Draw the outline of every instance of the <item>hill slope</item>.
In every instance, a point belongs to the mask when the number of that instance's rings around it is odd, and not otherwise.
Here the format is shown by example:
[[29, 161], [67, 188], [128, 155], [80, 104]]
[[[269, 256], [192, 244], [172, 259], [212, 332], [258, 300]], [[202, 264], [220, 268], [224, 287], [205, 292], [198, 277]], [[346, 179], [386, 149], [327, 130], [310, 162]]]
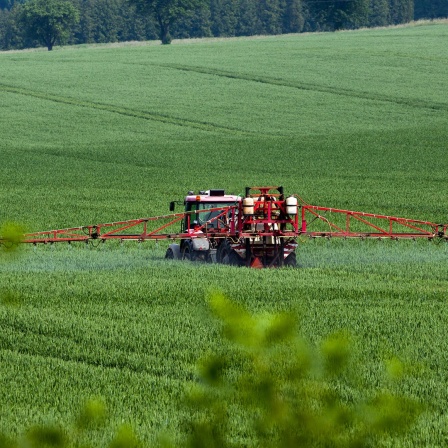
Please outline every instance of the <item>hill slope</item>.
[[[250, 184], [284, 185], [286, 193], [298, 193], [309, 203], [446, 222], [446, 190], [448, 122], [446, 23], [408, 28], [203, 42], [192, 45], [79, 48], [48, 52], [1, 53], [0, 113], [0, 219], [23, 222], [33, 231], [166, 213], [169, 200], [180, 199], [188, 189], [223, 188], [240, 194]], [[210, 286], [219, 288], [253, 310], [301, 309], [304, 334], [314, 342], [343, 327], [356, 336], [365, 364], [363, 371], [367, 391], [376, 387], [382, 374], [379, 361], [394, 354], [419, 366], [399, 389], [429, 403], [430, 409], [412, 433], [404, 436], [402, 444], [442, 445], [445, 441], [447, 344], [445, 299], [448, 288], [446, 245], [330, 242], [304, 242], [298, 249], [302, 270], [260, 271], [164, 262], [164, 247], [105, 245], [94, 251], [84, 248], [27, 248], [19, 259], [0, 266], [1, 297], [14, 297], [21, 307], [0, 306], [0, 374], [4, 380], [0, 389], [0, 432], [20, 433], [32, 423], [47, 421], [68, 422], [84, 397], [102, 395], [111, 407], [111, 428], [129, 420], [145, 442], [166, 426], [177, 430], [184, 414], [176, 406], [184, 388], [193, 378], [198, 354], [220, 347], [216, 325], [202, 318], [203, 301]], [[92, 435], [99, 444], [109, 435]]]

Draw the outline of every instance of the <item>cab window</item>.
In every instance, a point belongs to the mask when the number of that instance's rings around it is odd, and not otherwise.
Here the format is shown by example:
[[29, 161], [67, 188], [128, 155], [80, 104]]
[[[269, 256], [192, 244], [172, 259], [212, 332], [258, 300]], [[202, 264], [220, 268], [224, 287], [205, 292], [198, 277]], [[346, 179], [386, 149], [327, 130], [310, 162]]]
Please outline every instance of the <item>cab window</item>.
[[[217, 203], [211, 202], [188, 202], [186, 205], [186, 212], [197, 210], [209, 210], [215, 208], [220, 208], [229, 206], [234, 205], [234, 202], [221, 202]], [[190, 215], [190, 228], [194, 227], [193, 226], [193, 222], [196, 221], [200, 225], [201, 225], [219, 215], [221, 213], [220, 209], [215, 211], [205, 212]], [[216, 227], [218, 226], [216, 221], [213, 221], [210, 225], [210, 227]], [[185, 219], [185, 228], [187, 228], [188, 222], [188, 216]]]

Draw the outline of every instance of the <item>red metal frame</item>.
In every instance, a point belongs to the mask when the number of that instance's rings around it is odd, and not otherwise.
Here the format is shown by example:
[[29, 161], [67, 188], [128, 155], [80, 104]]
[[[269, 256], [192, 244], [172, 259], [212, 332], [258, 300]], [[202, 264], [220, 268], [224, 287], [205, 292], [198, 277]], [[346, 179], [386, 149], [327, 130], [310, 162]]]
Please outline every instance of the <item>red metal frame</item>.
[[[172, 239], [179, 239], [213, 235], [215, 237], [225, 237], [229, 234], [230, 228], [216, 229], [209, 229], [205, 234], [205, 225], [196, 229], [190, 229], [183, 233], [177, 231], [164, 233], [160, 233], [174, 225], [179, 223], [187, 217], [188, 221], [192, 214], [205, 213], [216, 211], [221, 211], [218, 215], [207, 222], [209, 224], [217, 220], [227, 214], [232, 212], [236, 207], [231, 205], [230, 207], [217, 208], [174, 214], [101, 224], [46, 231], [32, 233], [26, 234], [23, 243], [29, 243], [36, 244], [40, 243], [71, 242], [83, 242], [94, 240], [104, 241], [109, 240], [133, 240], [138, 241]], [[123, 233], [130, 229], [134, 229], [134, 233]], [[150, 227], [152, 223], [157, 223], [154, 227]]]
[[[302, 225], [300, 233], [314, 238], [321, 237], [368, 238], [388, 238], [392, 239], [419, 238], [425, 238], [429, 239], [438, 238], [443, 238], [448, 240], [447, 224], [439, 224], [427, 221], [403, 218], [377, 214], [360, 212], [310, 205], [302, 205], [301, 210]], [[362, 230], [352, 229], [353, 221], [357, 224], [358, 228], [362, 228]], [[342, 216], [342, 223], [335, 223], [333, 219], [338, 218], [340, 222]], [[318, 229], [318, 224], [325, 226], [322, 230]], [[311, 222], [307, 218], [310, 214], [312, 218]]]
[[[24, 235], [24, 243], [37, 244], [41, 243], [102, 241], [111, 240], [135, 240], [140, 241], [151, 240], [205, 238], [231, 238], [236, 241], [241, 238], [272, 237], [284, 238], [285, 242], [300, 236], [315, 238], [323, 237], [413, 239], [411, 238], [443, 239], [448, 241], [448, 224], [438, 224], [433, 222], [310, 205], [305, 203], [299, 204], [295, 215], [287, 215], [284, 195], [270, 192], [278, 187], [251, 187], [256, 193], [250, 195], [254, 200], [254, 215], [244, 216], [242, 201], [238, 205], [152, 217], [32, 233]], [[210, 212], [220, 213], [203, 225], [192, 228], [191, 216]], [[184, 232], [175, 231], [169, 232], [170, 227], [186, 219], [187, 226]], [[302, 222], [299, 228], [299, 214]], [[0, 238], [0, 244], [6, 242]]]

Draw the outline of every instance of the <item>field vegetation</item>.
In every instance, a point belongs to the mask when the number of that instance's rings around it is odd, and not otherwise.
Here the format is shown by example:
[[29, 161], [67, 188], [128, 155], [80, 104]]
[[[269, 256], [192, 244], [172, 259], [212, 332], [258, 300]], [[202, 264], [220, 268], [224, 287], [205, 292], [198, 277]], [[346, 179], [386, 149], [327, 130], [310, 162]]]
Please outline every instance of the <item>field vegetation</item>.
[[[446, 186], [448, 126], [446, 22], [411, 27], [321, 34], [288, 35], [253, 39], [198, 41], [191, 45], [63, 48], [48, 52], [1, 53], [0, 221], [20, 222], [29, 232], [165, 214], [170, 200], [179, 200], [190, 189], [224, 188], [231, 193], [242, 193], [248, 185], [283, 185], [287, 193], [299, 193], [308, 203], [448, 223]], [[425, 242], [302, 240], [298, 250], [299, 269], [253, 270], [163, 260], [166, 243], [79, 245], [24, 247], [16, 257], [1, 255], [0, 270], [0, 432], [15, 438], [37, 423], [70, 425], [85, 400], [100, 396], [108, 405], [108, 428], [88, 433], [94, 445], [106, 445], [123, 423], [130, 423], [139, 439], [150, 444], [160, 432], [168, 431], [180, 439], [189, 410], [180, 404], [185, 391], [198, 381], [197, 360], [207, 353], [220, 352], [228, 345], [219, 336], [220, 324], [209, 317], [205, 298], [216, 288], [253, 313], [293, 311], [299, 318], [301, 334], [313, 347], [338, 330], [350, 334], [358, 361], [352, 368], [362, 383], [362, 388], [338, 389], [348, 402], [380, 391], [387, 375], [383, 362], [398, 358], [406, 372], [401, 382], [392, 385], [392, 390], [423, 404], [425, 410], [409, 432], [382, 442], [384, 446], [445, 446], [447, 441], [447, 339], [448, 245]], [[245, 442], [244, 420], [236, 418], [231, 440]]]

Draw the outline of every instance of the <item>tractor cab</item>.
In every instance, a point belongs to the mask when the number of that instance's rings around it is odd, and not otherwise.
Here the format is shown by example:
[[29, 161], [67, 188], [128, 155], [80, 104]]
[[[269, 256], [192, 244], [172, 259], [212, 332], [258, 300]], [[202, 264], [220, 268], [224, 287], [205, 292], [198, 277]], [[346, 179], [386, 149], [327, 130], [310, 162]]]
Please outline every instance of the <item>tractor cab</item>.
[[200, 191], [197, 195], [192, 191], [189, 192], [184, 201], [186, 215], [182, 224], [182, 231], [187, 231], [196, 227], [207, 227], [207, 229], [221, 229], [227, 226], [229, 210], [223, 210], [223, 208], [237, 205], [241, 200], [240, 196], [232, 195], [226, 195], [224, 190], [219, 189], [214, 190]]

